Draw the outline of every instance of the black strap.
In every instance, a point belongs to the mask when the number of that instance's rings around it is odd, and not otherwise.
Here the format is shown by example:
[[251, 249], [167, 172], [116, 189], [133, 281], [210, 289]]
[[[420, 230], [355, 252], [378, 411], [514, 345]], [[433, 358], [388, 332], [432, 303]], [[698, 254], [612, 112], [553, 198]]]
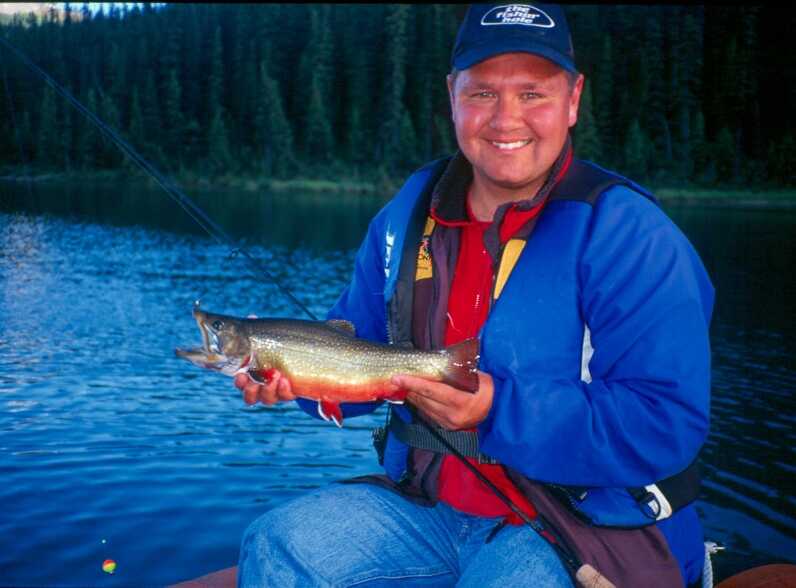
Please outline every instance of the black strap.
[[[393, 413], [388, 422], [388, 428], [397, 438], [409, 446], [439, 453], [452, 454], [447, 446], [431, 433], [424, 424], [416, 423], [408, 423]], [[460, 453], [465, 456], [478, 459], [480, 464], [498, 464], [498, 461], [480, 452], [477, 432], [471, 431], [449, 431], [435, 426], [435, 432]]]

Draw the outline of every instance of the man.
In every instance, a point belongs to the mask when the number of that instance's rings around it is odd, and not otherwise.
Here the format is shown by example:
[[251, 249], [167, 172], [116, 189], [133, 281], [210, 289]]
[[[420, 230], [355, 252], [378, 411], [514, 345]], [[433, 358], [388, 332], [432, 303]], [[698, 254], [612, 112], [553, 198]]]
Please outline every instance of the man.
[[[568, 132], [576, 122], [584, 77], [577, 72], [566, 20], [560, 7], [536, 5], [474, 5], [469, 9], [456, 40], [448, 85], [459, 153], [419, 170], [373, 220], [358, 254], [352, 280], [329, 316], [353, 321], [359, 337], [428, 349], [439, 348], [476, 336], [480, 339], [479, 389], [474, 393], [410, 376], [395, 376], [392, 386], [408, 391], [406, 406], [393, 408], [381, 455], [388, 476], [371, 476], [323, 489], [272, 510], [250, 526], [243, 539], [239, 569], [240, 585], [570, 586], [574, 569], [568, 560], [592, 564], [616, 585], [670, 585], [698, 583], [702, 562], [701, 529], [694, 510], [693, 463], [707, 433], [710, 369], [708, 332], [714, 294], [704, 268], [687, 240], [637, 184], [574, 158]], [[247, 404], [294, 400], [289, 381], [277, 373], [266, 386], [236, 378]], [[348, 417], [375, 409], [376, 403], [343, 407]], [[423, 421], [436, 423], [436, 435], [425, 435]]]

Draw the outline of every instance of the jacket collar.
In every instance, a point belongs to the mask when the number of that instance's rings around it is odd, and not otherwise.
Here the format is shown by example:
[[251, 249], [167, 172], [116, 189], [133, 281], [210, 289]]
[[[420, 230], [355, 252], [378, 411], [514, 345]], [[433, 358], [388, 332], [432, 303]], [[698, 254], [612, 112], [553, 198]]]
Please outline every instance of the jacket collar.
[[[461, 226], [470, 222], [467, 212], [467, 195], [473, 179], [472, 165], [459, 149], [451, 159], [436, 185], [432, 194], [431, 205], [431, 215], [437, 223], [447, 226]], [[571, 139], [569, 135], [560, 154], [553, 165], [545, 182], [535, 195], [526, 199], [502, 205], [502, 214], [496, 216], [502, 218], [507, 208], [512, 205], [519, 210], [528, 210], [536, 206], [546, 198], [567, 170], [572, 159], [572, 150]]]

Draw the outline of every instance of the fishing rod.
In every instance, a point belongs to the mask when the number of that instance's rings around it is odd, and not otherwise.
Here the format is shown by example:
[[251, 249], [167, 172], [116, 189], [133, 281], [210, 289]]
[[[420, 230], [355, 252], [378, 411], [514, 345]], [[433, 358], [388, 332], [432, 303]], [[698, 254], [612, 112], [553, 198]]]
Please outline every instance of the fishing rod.
[[31, 60], [22, 52], [0, 35], [0, 45], [4, 46], [78, 110], [82, 114], [98, 127], [103, 134], [138, 166], [143, 170], [174, 200], [178, 203], [189, 216], [215, 240], [220, 244], [229, 247], [233, 252], [242, 254], [249, 263], [249, 270], [253, 277], [260, 279], [260, 274], [273, 284], [312, 320], [319, 319], [272, 274], [243, 247], [239, 245], [191, 199], [141, 155], [111, 127], [86, 107], [66, 89]]
[[[9, 42], [0, 35], [0, 45], [4, 46], [40, 77], [90, 121], [126, 155], [143, 170], [152, 177], [163, 190], [184, 209], [187, 214], [220, 244], [230, 248], [233, 255], [240, 252], [249, 263], [249, 271], [255, 279], [263, 280], [263, 276], [273, 284], [311, 319], [318, 321], [316, 316], [242, 246], [236, 245], [235, 241], [192, 200], [142, 156], [110, 126], [88, 109], [66, 89]], [[530, 517], [485, 476], [472, 465], [462, 453], [435, 430], [435, 426], [430, 423], [415, 410], [413, 412], [419, 423], [483, 483], [522, 520], [547, 541], [552, 546], [572, 575], [580, 581], [581, 571], [589, 566], [585, 566], [552, 535], [552, 525], [543, 524], [541, 515], [537, 515], [537, 520]], [[599, 583], [606, 578], [598, 574], [599, 578], [592, 578], [595, 587], [611, 585]], [[502, 525], [494, 528], [492, 536], [501, 529]]]

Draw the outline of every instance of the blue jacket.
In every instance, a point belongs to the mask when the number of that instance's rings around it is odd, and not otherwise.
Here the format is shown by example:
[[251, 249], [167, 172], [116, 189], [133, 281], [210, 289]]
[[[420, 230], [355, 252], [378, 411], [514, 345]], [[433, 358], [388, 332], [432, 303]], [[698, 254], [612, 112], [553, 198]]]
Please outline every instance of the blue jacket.
[[[708, 329], [715, 295], [705, 269], [689, 241], [659, 207], [634, 185], [610, 187], [591, 202], [565, 196], [552, 199], [547, 205], [481, 332], [480, 369], [492, 375], [495, 388], [493, 406], [478, 428], [481, 451], [534, 480], [585, 487], [638, 487], [664, 479], [686, 468], [694, 460], [707, 435], [709, 420], [710, 356]], [[375, 216], [357, 255], [352, 280], [328, 316], [353, 321], [359, 337], [388, 342], [388, 309], [398, 275], [406, 230], [415, 202], [432, 174], [430, 165], [413, 174], [398, 194]], [[689, 583], [699, 577], [702, 559], [701, 529], [692, 505], [659, 524]], [[371, 412], [379, 403], [344, 405], [345, 417]], [[586, 369], [581, 369], [587, 331], [593, 352]], [[386, 461], [385, 468], [394, 475], [404, 466]], [[300, 402], [307, 412], [315, 415], [315, 403]], [[387, 442], [394, 448], [400, 442], [393, 438]], [[399, 459], [406, 453], [392, 451]]]

